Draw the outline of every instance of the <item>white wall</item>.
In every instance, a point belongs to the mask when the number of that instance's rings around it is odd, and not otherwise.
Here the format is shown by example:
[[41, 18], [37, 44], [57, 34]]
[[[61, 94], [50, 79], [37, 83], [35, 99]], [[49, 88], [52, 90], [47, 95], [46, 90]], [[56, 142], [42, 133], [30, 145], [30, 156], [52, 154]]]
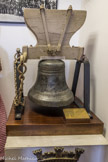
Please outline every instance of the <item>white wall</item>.
[[91, 107], [93, 111], [97, 114], [104, 123], [105, 125], [105, 134], [108, 140], [108, 71], [108, 23], [108, 1], [106, 0], [103, 1], [99, 0], [82, 0], [82, 9], [87, 10], [87, 18], [85, 23], [81, 31], [80, 36], [80, 44], [85, 47], [85, 53], [89, 59], [90, 60], [91, 68]]

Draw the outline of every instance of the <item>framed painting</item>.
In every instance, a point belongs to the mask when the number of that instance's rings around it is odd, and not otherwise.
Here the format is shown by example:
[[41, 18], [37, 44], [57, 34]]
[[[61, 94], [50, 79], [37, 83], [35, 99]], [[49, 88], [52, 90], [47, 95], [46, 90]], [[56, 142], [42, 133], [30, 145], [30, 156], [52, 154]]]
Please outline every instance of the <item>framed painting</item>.
[[57, 9], [57, 6], [58, 0], [0, 0], [0, 22], [9, 23], [24, 23], [23, 12], [25, 7], [26, 8], [40, 8], [40, 5], [43, 4], [44, 4], [45, 8], [48, 9]]

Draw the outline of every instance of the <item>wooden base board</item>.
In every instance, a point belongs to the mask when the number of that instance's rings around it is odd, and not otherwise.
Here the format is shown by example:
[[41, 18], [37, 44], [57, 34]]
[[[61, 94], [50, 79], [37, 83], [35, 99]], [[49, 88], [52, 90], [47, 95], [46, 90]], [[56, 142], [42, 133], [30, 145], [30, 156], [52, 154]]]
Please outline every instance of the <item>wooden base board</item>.
[[[55, 109], [50, 108], [47, 112], [47, 109], [45, 108], [43, 109], [38, 107], [36, 108], [26, 97], [26, 102], [24, 115], [23, 115], [21, 120], [15, 120], [15, 112], [14, 107], [13, 105], [7, 122], [6, 128], [7, 130], [7, 136], [35, 136], [54, 135], [78, 135], [97, 134], [102, 134], [103, 132], [103, 123], [95, 114], [91, 112], [93, 119], [90, 119], [90, 122], [84, 123], [67, 123], [63, 116], [63, 111], [60, 109], [59, 108]], [[74, 104], [70, 106], [72, 107], [76, 107], [78, 106]]]

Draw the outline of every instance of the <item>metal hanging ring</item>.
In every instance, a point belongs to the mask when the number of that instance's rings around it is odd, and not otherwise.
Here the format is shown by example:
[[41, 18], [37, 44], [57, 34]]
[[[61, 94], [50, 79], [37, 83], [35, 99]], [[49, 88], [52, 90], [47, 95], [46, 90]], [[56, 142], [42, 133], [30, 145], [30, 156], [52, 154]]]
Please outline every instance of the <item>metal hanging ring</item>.
[[23, 64], [24, 69], [23, 72], [20, 70], [21, 64], [19, 64], [17, 68], [17, 69], [20, 74], [24, 74], [27, 70], [27, 68], [25, 64]]
[[24, 80], [26, 78], [22, 75], [20, 75], [19, 78], [20, 81], [21, 79]]
[[17, 61], [19, 61], [20, 57], [20, 56], [17, 57], [18, 54], [17, 53], [14, 55], [14, 59]]

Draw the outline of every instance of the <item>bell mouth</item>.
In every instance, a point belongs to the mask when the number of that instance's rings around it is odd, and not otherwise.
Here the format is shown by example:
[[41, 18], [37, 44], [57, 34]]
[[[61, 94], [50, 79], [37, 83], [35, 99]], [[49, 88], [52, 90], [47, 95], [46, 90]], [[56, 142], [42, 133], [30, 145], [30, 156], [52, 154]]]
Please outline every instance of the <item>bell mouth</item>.
[[56, 93], [42, 92], [44, 93], [39, 92], [35, 92], [33, 88], [32, 90], [29, 91], [28, 96], [31, 101], [37, 105], [44, 107], [53, 107], [51, 108], [58, 107], [64, 107], [69, 105], [74, 101], [74, 97], [72, 92], [68, 89], [64, 90], [66, 91]]

